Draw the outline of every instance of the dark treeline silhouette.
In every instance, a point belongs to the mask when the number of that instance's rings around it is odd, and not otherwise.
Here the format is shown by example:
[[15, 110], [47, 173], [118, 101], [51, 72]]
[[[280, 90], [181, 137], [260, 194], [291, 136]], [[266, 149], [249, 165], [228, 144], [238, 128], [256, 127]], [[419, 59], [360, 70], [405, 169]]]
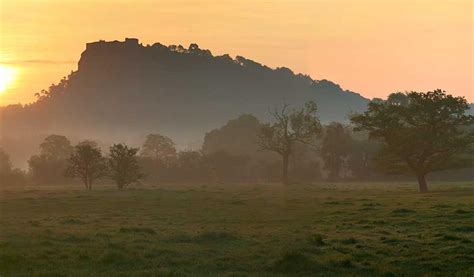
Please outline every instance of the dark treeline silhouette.
[[274, 119], [268, 123], [262, 123], [253, 115], [245, 114], [229, 121], [225, 125], [206, 134], [201, 149], [178, 151], [172, 139], [162, 134], [148, 134], [139, 149], [122, 144], [114, 144], [105, 155], [94, 141], [82, 141], [73, 147], [65, 136], [49, 135], [39, 146], [39, 153], [30, 157], [28, 176], [23, 172], [12, 168], [8, 155], [4, 151], [0, 152], [2, 164], [0, 176], [14, 184], [25, 182], [29, 176], [30, 183], [56, 184], [66, 182], [65, 176], [76, 177], [81, 180], [87, 189], [91, 189], [94, 181], [106, 177], [114, 182], [120, 190], [139, 181], [149, 184], [176, 182], [209, 182], [220, 183], [243, 182], [281, 182], [286, 183], [328, 181], [347, 181], [396, 180], [391, 174], [407, 173], [417, 178], [421, 192], [428, 192], [426, 177], [429, 173], [432, 179], [472, 180], [474, 131], [473, 126], [474, 116], [464, 114], [468, 107], [464, 98], [448, 96], [443, 91], [437, 90], [432, 92], [422, 93], [413, 92], [392, 94], [386, 101], [379, 100], [371, 102], [367, 113], [351, 115], [352, 125], [346, 125], [336, 122], [321, 126], [316, 113], [317, 108], [315, 102], [308, 102], [304, 108], [294, 109], [286, 105], [273, 111]]

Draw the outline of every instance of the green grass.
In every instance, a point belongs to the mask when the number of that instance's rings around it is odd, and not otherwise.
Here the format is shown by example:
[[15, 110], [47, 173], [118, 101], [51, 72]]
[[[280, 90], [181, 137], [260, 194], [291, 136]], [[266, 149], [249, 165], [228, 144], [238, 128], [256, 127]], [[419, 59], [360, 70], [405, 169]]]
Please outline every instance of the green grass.
[[472, 276], [474, 272], [474, 185], [470, 183], [438, 183], [430, 185], [431, 193], [419, 195], [416, 184], [400, 183], [375, 184], [357, 183], [322, 183], [311, 185], [291, 185], [287, 188], [276, 184], [183, 185], [148, 187], [119, 191], [109, 187], [100, 187], [93, 191], [84, 191], [79, 187], [33, 187], [21, 189], [4, 189], [0, 193], [0, 276], [7, 276], [217, 276], [282, 276], [286, 275], [309, 276], [340, 276], [344, 275], [369, 276], [425, 275], [430, 276]]

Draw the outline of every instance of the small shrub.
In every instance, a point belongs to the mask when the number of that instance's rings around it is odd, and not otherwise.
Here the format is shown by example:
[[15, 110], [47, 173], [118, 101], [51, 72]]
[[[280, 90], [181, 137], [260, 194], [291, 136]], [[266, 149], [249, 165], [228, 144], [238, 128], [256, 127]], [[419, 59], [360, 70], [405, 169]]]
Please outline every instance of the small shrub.
[[41, 223], [39, 221], [33, 220], [28, 222], [30, 223], [29, 224], [33, 227], [37, 227], [41, 226]]
[[331, 201], [330, 201], [326, 202], [323, 204], [334, 205], [352, 205], [352, 203], [348, 202]]
[[444, 235], [442, 238], [442, 240], [449, 241], [455, 241], [462, 240], [462, 238], [456, 236], [448, 235]]
[[151, 259], [159, 257], [165, 257], [176, 256], [180, 256], [177, 253], [170, 250], [162, 249], [153, 249], [144, 253], [144, 257], [148, 259]]
[[333, 266], [338, 267], [349, 268], [353, 268], [356, 266], [352, 263], [353, 262], [347, 259], [343, 259], [345, 260], [337, 261], [332, 262]]
[[407, 214], [416, 213], [416, 211], [409, 209], [403, 208], [399, 208], [401, 209], [396, 209], [392, 211], [392, 213], [399, 214]]
[[313, 266], [313, 264], [307, 256], [300, 253], [290, 252], [292, 253], [287, 253], [280, 259], [276, 261], [273, 265], [273, 270], [277, 272], [284, 273], [292, 273], [310, 270]]
[[432, 208], [450, 208], [451, 206], [444, 204], [440, 204], [432, 206]]
[[471, 233], [474, 232], [474, 227], [472, 226], [460, 226], [453, 229], [453, 230], [457, 232], [467, 233]]
[[341, 243], [346, 244], [356, 244], [358, 241], [354, 238], [350, 238], [346, 239], [342, 239], [341, 242]]
[[382, 206], [380, 203], [374, 202], [370, 202], [372, 203], [365, 203], [361, 206], [369, 207]]
[[382, 239], [383, 241], [383, 243], [392, 244], [400, 244], [401, 242], [400, 240], [393, 238], [386, 238]]
[[319, 246], [323, 246], [325, 244], [323, 240], [323, 237], [319, 234], [314, 234], [308, 238], [309, 243], [313, 245]]
[[87, 253], [81, 252], [79, 254], [78, 252], [77, 259], [82, 261], [89, 260], [91, 258]]
[[234, 235], [230, 233], [224, 232], [206, 232], [195, 236], [185, 235], [178, 235], [171, 238], [170, 239], [171, 242], [180, 243], [223, 243], [235, 241], [239, 240], [239, 238]]
[[6, 253], [2, 251], [3, 253], [0, 254], [0, 272], [3, 274], [17, 270], [23, 267], [26, 263], [26, 259], [21, 255], [14, 253]]
[[235, 205], [245, 205], [245, 201], [241, 200], [232, 200], [234, 201], [229, 202], [230, 204]]
[[142, 233], [152, 235], [156, 234], [156, 231], [151, 228], [141, 227], [123, 227], [118, 231], [121, 233]]
[[111, 265], [119, 265], [124, 264], [129, 262], [128, 256], [122, 253], [123, 252], [112, 251], [108, 251], [104, 253], [100, 259], [100, 262], [104, 264]]
[[60, 221], [61, 224], [68, 225], [79, 225], [84, 224], [84, 222], [80, 220], [76, 219], [72, 219], [70, 218], [68, 219], [64, 219]]
[[90, 241], [91, 240], [87, 237], [81, 237], [73, 235], [70, 235], [64, 239], [65, 242], [72, 243], [81, 243]]
[[224, 241], [234, 241], [239, 239], [231, 233], [223, 232], [207, 232], [198, 236], [197, 239], [200, 241], [206, 242], [209, 241], [215, 242]]

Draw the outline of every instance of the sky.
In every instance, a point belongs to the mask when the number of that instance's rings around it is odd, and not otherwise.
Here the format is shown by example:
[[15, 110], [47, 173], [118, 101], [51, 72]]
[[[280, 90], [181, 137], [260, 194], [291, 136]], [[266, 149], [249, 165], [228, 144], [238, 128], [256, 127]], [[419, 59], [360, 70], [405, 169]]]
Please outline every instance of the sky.
[[193, 42], [215, 54], [241, 55], [271, 67], [285, 66], [297, 73], [309, 74], [313, 79], [327, 79], [340, 84], [342, 88], [357, 92], [368, 98], [385, 98], [390, 92], [412, 90], [425, 91], [440, 88], [451, 94], [464, 97], [474, 103], [473, 50], [473, 1], [469, 0], [256, 0], [177, 0], [173, 1], [125, 0], [0, 0], [0, 83], [7, 83], [4, 91], [0, 93], [0, 105], [32, 102], [36, 93], [77, 69], [77, 63], [86, 43], [99, 40], [122, 40], [126, 37], [138, 37], [143, 44], [181, 44], [186, 47]]

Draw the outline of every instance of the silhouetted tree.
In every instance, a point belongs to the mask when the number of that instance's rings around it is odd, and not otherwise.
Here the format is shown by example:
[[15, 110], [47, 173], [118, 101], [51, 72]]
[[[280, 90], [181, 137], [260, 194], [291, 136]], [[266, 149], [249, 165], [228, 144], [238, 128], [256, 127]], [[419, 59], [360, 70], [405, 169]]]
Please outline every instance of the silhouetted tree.
[[141, 156], [164, 162], [168, 162], [176, 158], [176, 152], [175, 143], [168, 137], [158, 134], [149, 134], [146, 138], [141, 151]]
[[146, 139], [141, 149], [140, 156], [141, 154], [140, 165], [144, 171], [149, 181], [171, 181], [174, 168], [176, 165], [177, 153], [174, 142], [168, 137], [158, 134], [149, 134]]
[[376, 103], [381, 103], [385, 102], [383, 99], [379, 98], [374, 98], [370, 101]]
[[135, 182], [139, 181], [143, 176], [140, 170], [137, 159], [137, 154], [140, 148], [131, 148], [126, 145], [122, 144], [114, 144], [110, 149], [110, 153], [108, 159], [109, 169], [109, 173], [112, 180], [114, 180], [117, 185], [118, 189], [122, 189]]
[[92, 140], [91, 140], [85, 139], [87, 140], [83, 140], [79, 143], [82, 145], [88, 145], [92, 147], [93, 148], [100, 148], [98, 143], [96, 141]]
[[474, 123], [474, 116], [464, 114], [470, 108], [464, 98], [451, 96], [440, 90], [427, 92], [411, 92], [406, 94], [408, 100], [405, 105], [394, 104], [389, 102], [379, 103], [369, 103], [368, 110], [363, 114], [353, 116], [351, 120], [355, 125], [355, 130], [365, 130], [369, 132], [370, 138], [379, 140], [383, 143], [378, 156], [379, 165], [384, 169], [396, 173], [410, 171], [416, 175], [419, 185], [420, 192], [428, 192], [426, 176], [430, 172], [467, 166], [472, 162], [472, 145], [474, 141], [474, 132], [465, 130]]
[[325, 127], [325, 134], [323, 140], [322, 139], [321, 152], [322, 158], [324, 162], [324, 167], [329, 173], [329, 179], [334, 180], [339, 178], [345, 164], [350, 153], [351, 147], [351, 138], [350, 133], [346, 130], [342, 124], [338, 123], [332, 123]]
[[24, 184], [26, 180], [26, 176], [22, 170], [13, 168], [10, 158], [10, 157], [1, 147], [0, 150], [0, 184], [5, 186], [10, 185], [15, 185]]
[[351, 143], [352, 146], [347, 163], [350, 171], [353, 177], [360, 180], [365, 180], [369, 179], [375, 170], [374, 162], [374, 158], [379, 147], [379, 145], [377, 142], [365, 139], [353, 139]]
[[0, 174], [4, 175], [4, 174], [8, 173], [12, 170], [12, 166], [11, 162], [10, 157], [1, 147], [0, 149]]
[[391, 105], [398, 105], [405, 106], [409, 104], [409, 97], [405, 94], [401, 92], [397, 92], [389, 95], [387, 99], [387, 103]]
[[316, 137], [321, 131], [321, 126], [318, 117], [316, 116], [317, 106], [313, 101], [305, 103], [305, 107], [299, 110], [289, 110], [286, 103], [281, 110], [276, 110], [271, 113], [275, 121], [273, 124], [264, 124], [259, 133], [259, 139], [258, 143], [261, 149], [268, 150], [278, 153], [282, 158], [282, 181], [285, 185], [288, 183], [288, 177], [289, 157], [293, 150], [295, 143], [310, 144], [314, 143]]
[[209, 178], [207, 168], [205, 168], [203, 160], [203, 156], [200, 152], [196, 151], [180, 151], [178, 154], [177, 170], [176, 174], [178, 178], [177, 179], [193, 181], [202, 180]]
[[202, 150], [204, 154], [209, 154], [220, 151], [224, 151], [234, 155], [240, 155], [255, 156], [258, 150], [258, 133], [261, 125], [258, 119], [252, 115], [244, 114], [235, 119], [229, 120], [225, 126], [213, 130], [205, 134]]
[[65, 136], [59, 135], [51, 135], [46, 137], [44, 141], [40, 144], [40, 155], [42, 155], [49, 159], [53, 159], [62, 160], [69, 158], [73, 150], [70, 142]]
[[100, 149], [94, 147], [89, 143], [80, 143], [74, 147], [73, 153], [68, 160], [68, 166], [66, 170], [66, 176], [71, 177], [80, 178], [86, 187], [86, 189], [91, 190], [93, 181], [94, 181], [107, 175], [107, 163], [106, 159], [102, 155]]
[[249, 160], [248, 156], [240, 155], [232, 155], [225, 151], [219, 151], [203, 156], [203, 162], [207, 168], [211, 178], [213, 182], [234, 181], [241, 181], [245, 179], [248, 175], [246, 171]]
[[33, 155], [28, 162], [31, 174], [34, 180], [43, 183], [49, 183], [62, 181], [64, 176], [63, 174], [67, 164], [67, 159], [71, 154], [73, 149], [69, 140], [65, 136], [57, 135], [49, 135], [40, 145], [40, 151], [39, 155]]

